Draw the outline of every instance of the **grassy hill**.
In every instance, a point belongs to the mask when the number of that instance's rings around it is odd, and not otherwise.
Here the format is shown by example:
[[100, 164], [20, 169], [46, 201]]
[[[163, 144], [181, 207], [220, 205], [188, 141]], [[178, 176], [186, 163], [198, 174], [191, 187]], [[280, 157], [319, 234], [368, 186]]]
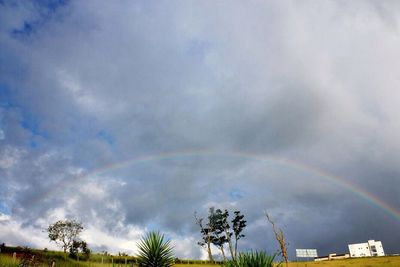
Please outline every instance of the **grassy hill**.
[[[36, 250], [30, 250], [19, 247], [8, 247], [0, 252], [0, 267], [16, 267], [20, 266], [27, 267], [50, 267], [53, 261], [55, 262], [55, 267], [128, 267], [137, 266], [135, 257], [129, 256], [116, 256], [97, 254], [91, 254], [90, 259], [79, 260], [66, 257], [63, 253], [58, 251]], [[387, 256], [385, 257], [363, 258], [354, 259], [338, 260], [319, 262], [292, 262], [288, 265], [291, 267], [362, 267], [379, 267], [383, 266], [388, 267], [400, 267], [400, 256]], [[206, 261], [194, 260], [178, 260], [176, 266], [179, 267], [212, 267], [219, 266], [219, 264], [211, 264]], [[12, 258], [15, 251], [16, 257]]]

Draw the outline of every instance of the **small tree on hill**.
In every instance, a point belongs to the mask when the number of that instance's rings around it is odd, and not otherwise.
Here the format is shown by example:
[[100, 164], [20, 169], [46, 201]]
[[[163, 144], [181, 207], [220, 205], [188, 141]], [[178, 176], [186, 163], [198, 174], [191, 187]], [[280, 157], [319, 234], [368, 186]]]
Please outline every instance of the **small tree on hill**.
[[87, 247], [87, 243], [85, 241], [79, 240], [73, 240], [72, 245], [69, 249], [69, 256], [72, 258], [80, 260], [79, 253], [82, 253], [83, 258], [81, 259], [86, 260], [88, 260], [90, 256], [91, 250]]
[[83, 242], [78, 238], [83, 229], [83, 227], [81, 223], [74, 220], [60, 220], [55, 223], [50, 225], [47, 230], [50, 241], [53, 241], [60, 246], [63, 250], [65, 254], [69, 250], [73, 249], [74, 243], [77, 244], [77, 242]]

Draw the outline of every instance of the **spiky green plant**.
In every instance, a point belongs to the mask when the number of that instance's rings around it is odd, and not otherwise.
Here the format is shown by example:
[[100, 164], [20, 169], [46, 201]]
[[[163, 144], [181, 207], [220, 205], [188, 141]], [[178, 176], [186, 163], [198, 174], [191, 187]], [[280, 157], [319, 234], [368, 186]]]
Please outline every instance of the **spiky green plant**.
[[169, 267], [173, 265], [174, 259], [172, 251], [172, 247], [169, 240], [164, 240], [164, 236], [158, 232], [150, 232], [141, 239], [138, 244], [139, 253], [138, 254], [138, 260], [139, 266], [146, 267]]
[[224, 267], [272, 267], [274, 266], [273, 262], [275, 257], [275, 254], [271, 255], [267, 255], [265, 252], [261, 251], [253, 251], [249, 252], [245, 252], [239, 253], [238, 257], [236, 260], [232, 260], [228, 261], [223, 264]]

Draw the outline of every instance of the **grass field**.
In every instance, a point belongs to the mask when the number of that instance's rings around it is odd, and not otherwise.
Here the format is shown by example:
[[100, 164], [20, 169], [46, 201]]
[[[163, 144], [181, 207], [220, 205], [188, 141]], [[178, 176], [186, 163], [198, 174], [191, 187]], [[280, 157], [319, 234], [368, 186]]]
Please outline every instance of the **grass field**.
[[336, 260], [320, 262], [294, 262], [290, 263], [289, 267], [319, 267], [317, 266], [326, 267], [348, 267], [346, 266], [355, 267], [400, 267], [400, 256], [386, 256], [388, 257], [360, 258], [356, 259]]
[[[338, 260], [319, 262], [292, 262], [288, 265], [291, 267], [360, 267], [400, 267], [400, 256], [396, 256], [394, 257], [388, 257], [366, 258]], [[104, 263], [89, 261], [85, 262], [81, 261], [80, 262], [70, 259], [65, 260], [57, 260], [56, 267], [129, 267], [132, 265]], [[19, 261], [17, 260], [14, 261], [13, 258], [7, 255], [0, 255], [0, 267], [18, 267]], [[176, 264], [175, 267], [216, 267], [220, 265], [206, 264]], [[49, 263], [45, 259], [42, 263], [34, 267], [48, 267]]]
[[[394, 257], [387, 256], [389, 257], [369, 258], [350, 259], [342, 260], [337, 260], [318, 262], [293, 262], [289, 263], [289, 267], [348, 267], [346, 266], [353, 267], [400, 267], [400, 256], [392, 256]], [[177, 267], [214, 267], [217, 265], [193, 264], [178, 264]], [[281, 266], [284, 267], [284, 265]]]

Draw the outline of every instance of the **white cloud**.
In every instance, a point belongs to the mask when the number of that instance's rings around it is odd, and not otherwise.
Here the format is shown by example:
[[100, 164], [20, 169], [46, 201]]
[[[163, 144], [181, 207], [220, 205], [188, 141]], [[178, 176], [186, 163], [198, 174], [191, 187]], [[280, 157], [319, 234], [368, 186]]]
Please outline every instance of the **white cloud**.
[[8, 146], [6, 146], [3, 151], [0, 152], [0, 168], [7, 169], [11, 168], [18, 163], [19, 160], [24, 153], [25, 155], [25, 152], [23, 150]]
[[88, 181], [90, 182], [83, 184], [85, 185], [80, 186], [80, 192], [90, 197], [91, 199], [98, 200], [98, 201], [104, 199], [104, 198], [106, 195], [106, 188], [103, 187], [97, 183], [93, 181]]
[[192, 259], [195, 254], [195, 257], [203, 260], [207, 260], [208, 259], [208, 255], [205, 249], [200, 249], [200, 254], [199, 251], [199, 245], [197, 244], [198, 240], [194, 237], [188, 237], [172, 234], [172, 238], [171, 243], [174, 252], [176, 256], [177, 257], [181, 259]]
[[19, 222], [9, 215], [5, 215], [0, 213], [0, 235], [2, 239], [2, 242], [4, 242], [8, 245], [15, 246], [29, 246], [41, 249], [45, 248], [52, 249], [58, 249], [56, 245], [49, 242], [47, 235], [44, 230], [46, 228], [40, 228], [32, 226], [22, 226]]
[[115, 254], [119, 252], [124, 252], [133, 255], [137, 253], [137, 249], [136, 245], [142, 235], [144, 235], [145, 231], [137, 227], [129, 225], [125, 225], [125, 233], [119, 235], [104, 231], [104, 229], [100, 229], [93, 225], [89, 225], [82, 235], [82, 238], [88, 242], [89, 246], [94, 246], [101, 247], [103, 246], [108, 248], [108, 252]]
[[104, 113], [108, 111], [106, 102], [103, 101], [94, 95], [90, 89], [91, 88], [82, 88], [84, 87], [78, 79], [74, 78], [69, 74], [65, 71], [59, 71], [57, 76], [62, 88], [66, 90], [70, 94], [71, 94], [73, 98], [81, 109], [87, 112], [95, 114]]

